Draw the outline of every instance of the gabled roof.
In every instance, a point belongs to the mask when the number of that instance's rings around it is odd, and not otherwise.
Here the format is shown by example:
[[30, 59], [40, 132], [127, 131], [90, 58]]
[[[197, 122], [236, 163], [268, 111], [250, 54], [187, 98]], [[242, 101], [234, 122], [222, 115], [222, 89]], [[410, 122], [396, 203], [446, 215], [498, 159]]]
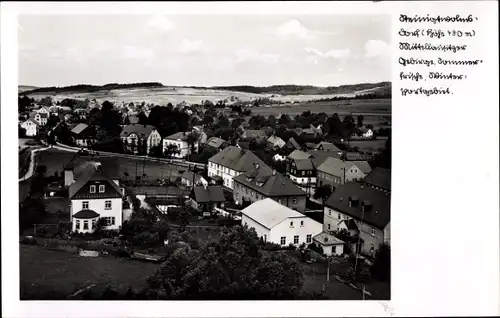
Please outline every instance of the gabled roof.
[[391, 170], [378, 167], [375, 168], [362, 180], [366, 183], [389, 191], [391, 190]]
[[287, 196], [304, 196], [307, 195], [288, 178], [277, 172], [273, 175], [273, 171], [268, 167], [260, 167], [259, 167], [233, 178], [235, 182], [239, 183], [256, 191], [268, 197]]
[[325, 232], [321, 232], [313, 237], [313, 241], [314, 240], [322, 245], [327, 246], [333, 245], [337, 245], [344, 244], [345, 242], [337, 238], [336, 237]]
[[[345, 184], [340, 186], [334, 191], [325, 204], [326, 206], [338, 211], [358, 220], [363, 219], [363, 222], [370, 224], [380, 229], [384, 229], [390, 221], [390, 202], [391, 198], [389, 194], [355, 182], [348, 182]], [[370, 209], [363, 213], [361, 208], [364, 203], [367, 203], [367, 200], [370, 204]], [[349, 198], [353, 198], [358, 199], [356, 203], [349, 207]]]
[[21, 124], [21, 125], [27, 122], [30, 122], [35, 125], [38, 126], [38, 123], [34, 120], [31, 118], [28, 119]]
[[284, 143], [283, 139], [281, 139], [281, 138], [274, 135], [270, 136], [267, 140], [267, 142], [268, 142], [274, 145], [279, 142]]
[[268, 229], [270, 229], [289, 218], [295, 218], [304, 217], [306, 216], [294, 210], [280, 204], [274, 200], [270, 198], [266, 198], [255, 202], [246, 208], [241, 211], [241, 213], [252, 219]]
[[267, 136], [266, 132], [263, 130], [254, 130], [246, 129], [244, 132], [244, 133], [247, 138], [266, 138]]
[[176, 133], [171, 135], [164, 138], [165, 139], [172, 140], [176, 140], [187, 141], [190, 134], [190, 132], [178, 132]]
[[218, 153], [210, 158], [208, 161], [213, 163], [218, 164], [236, 171], [243, 172], [249, 171], [253, 169], [255, 163], [259, 163], [260, 167], [268, 166], [259, 158], [252, 152], [248, 150], [241, 149], [235, 146], [228, 146]]
[[221, 202], [225, 202], [226, 201], [222, 188], [222, 186], [207, 186], [206, 188], [203, 186], [195, 186], [193, 190], [194, 192], [194, 198], [197, 203]]
[[330, 175], [336, 176], [340, 176], [339, 177], [344, 175], [344, 169], [348, 170], [353, 167], [353, 164], [349, 162], [345, 162], [339, 159], [329, 157], [319, 166], [317, 168], [318, 171], [326, 173]]
[[309, 159], [295, 159], [294, 161], [296, 169], [301, 171], [304, 170], [314, 170], [315, 167], [314, 166], [313, 162]]
[[368, 162], [366, 161], [354, 161], [356, 162], [351, 162], [360, 169], [363, 173], [368, 174], [372, 171], [372, 170]]
[[[70, 185], [69, 190], [69, 198], [71, 199], [78, 198], [82, 195], [79, 195], [80, 190], [90, 181], [107, 181], [106, 192], [101, 194], [97, 193], [91, 195], [96, 198], [122, 198], [122, 193], [120, 189], [116, 183], [109, 178], [103, 170], [101, 165], [87, 165], [84, 169], [74, 183]], [[88, 197], [84, 195], [85, 199]], [[111, 185], [111, 188], [108, 186]]]
[[211, 138], [207, 140], [206, 145], [210, 146], [217, 149], [223, 146], [223, 145], [228, 142], [223, 139], [216, 137], [211, 137]]
[[339, 152], [342, 151], [333, 144], [328, 142], [319, 142], [315, 147], [316, 150], [331, 151], [337, 151]]
[[139, 138], [146, 139], [149, 137], [155, 128], [154, 126], [150, 125], [128, 124], [130, 125], [125, 126], [122, 131], [121, 133], [121, 137], [128, 137], [131, 133], [137, 134]]
[[302, 148], [298, 142], [292, 137], [291, 136], [287, 142], [286, 146], [295, 148], [297, 150], [301, 150]]
[[288, 158], [293, 160], [302, 159], [307, 159], [311, 157], [311, 156], [309, 153], [301, 151], [302, 150], [294, 150], [293, 152], [288, 155]]
[[83, 123], [80, 123], [76, 125], [71, 131], [73, 133], [78, 135], [79, 134], [88, 127], [88, 125]]

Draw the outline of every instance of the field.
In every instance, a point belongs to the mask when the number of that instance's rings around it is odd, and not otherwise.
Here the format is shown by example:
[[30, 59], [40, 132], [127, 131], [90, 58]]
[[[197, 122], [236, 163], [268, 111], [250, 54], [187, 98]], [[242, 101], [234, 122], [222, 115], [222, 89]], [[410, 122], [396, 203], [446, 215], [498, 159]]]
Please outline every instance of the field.
[[104, 288], [109, 284], [117, 290], [124, 291], [130, 286], [137, 291], [146, 286], [146, 278], [154, 273], [160, 265], [109, 257], [85, 258], [71, 253], [47, 250], [34, 246], [20, 245], [20, 293], [21, 299], [39, 299], [44, 294], [55, 293], [51, 296], [62, 298], [74, 292], [91, 284], [96, 284], [96, 288], [100, 289]]
[[[179, 175], [179, 171], [187, 169], [182, 167], [153, 161], [137, 159], [130, 159], [103, 155], [98, 158], [102, 159], [104, 166], [107, 163], [118, 169], [118, 174], [123, 178], [126, 178], [130, 180], [134, 179], [137, 171], [137, 175], [140, 176], [144, 173], [146, 174], [148, 180], [153, 180], [170, 177], [176, 179]], [[39, 153], [38, 152], [36, 162], [40, 165], [45, 165], [47, 168], [47, 175], [53, 175], [55, 171], [62, 172], [65, 165], [69, 163], [75, 154], [73, 153], [54, 149], [50, 149]], [[81, 156], [74, 162], [78, 165], [87, 161], [94, 160], [88, 156]], [[127, 172], [129, 176], [125, 177], [123, 173]]]
[[385, 148], [386, 139], [379, 139], [375, 140], [353, 140], [348, 143], [352, 147], [358, 147], [360, 151], [366, 152], [370, 152], [379, 151]]
[[66, 98], [85, 99], [95, 99], [100, 103], [106, 100], [114, 102], [118, 104], [134, 102], [143, 102], [164, 105], [169, 103], [176, 104], [184, 102], [191, 104], [199, 103], [204, 100], [209, 100], [213, 102], [226, 99], [231, 103], [231, 97], [240, 101], [249, 101], [260, 98], [266, 97], [276, 101], [291, 102], [295, 101], [300, 102], [304, 102], [315, 99], [331, 98], [337, 96], [355, 96], [357, 92], [353, 92], [349, 94], [306, 95], [289, 95], [267, 94], [259, 94], [233, 91], [209, 89], [197, 88], [171, 87], [160, 87], [158, 88], [147, 88], [100, 90], [95, 92], [81, 93], [33, 93], [28, 96], [38, 99], [47, 96], [51, 96], [56, 100], [61, 100]]

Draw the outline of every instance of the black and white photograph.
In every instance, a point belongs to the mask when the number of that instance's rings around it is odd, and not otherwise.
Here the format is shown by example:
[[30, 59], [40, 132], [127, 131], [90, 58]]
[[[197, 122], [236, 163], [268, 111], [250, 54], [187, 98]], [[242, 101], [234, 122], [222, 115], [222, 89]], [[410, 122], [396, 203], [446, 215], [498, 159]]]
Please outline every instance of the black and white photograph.
[[155, 15], [19, 15], [18, 20], [18, 108], [20, 300], [391, 300], [391, 241], [391, 24], [390, 15], [173, 15], [159, 13]]

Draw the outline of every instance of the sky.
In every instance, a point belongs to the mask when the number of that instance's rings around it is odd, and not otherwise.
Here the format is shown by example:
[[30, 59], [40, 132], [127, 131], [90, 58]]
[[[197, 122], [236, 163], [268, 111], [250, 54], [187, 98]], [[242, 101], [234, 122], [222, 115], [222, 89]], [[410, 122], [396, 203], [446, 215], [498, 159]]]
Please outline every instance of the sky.
[[20, 15], [18, 22], [19, 69], [19, 85], [62, 86], [80, 84], [100, 85], [110, 83], [157, 82], [167, 85], [188, 86], [214, 86], [247, 85], [263, 86], [292, 84], [324, 86], [391, 81], [390, 44], [391, 39], [390, 15], [313, 15], [293, 16], [271, 15], [96, 15]]

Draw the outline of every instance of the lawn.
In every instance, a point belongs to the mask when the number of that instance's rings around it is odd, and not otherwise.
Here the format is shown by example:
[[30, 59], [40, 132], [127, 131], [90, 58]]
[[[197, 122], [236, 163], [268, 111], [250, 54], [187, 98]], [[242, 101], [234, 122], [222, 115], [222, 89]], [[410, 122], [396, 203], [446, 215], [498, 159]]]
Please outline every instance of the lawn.
[[146, 287], [146, 278], [154, 273], [159, 266], [155, 264], [109, 257], [84, 258], [72, 253], [47, 250], [36, 246], [20, 245], [20, 296], [22, 300], [34, 300], [41, 299], [49, 294], [60, 299], [74, 292], [91, 284], [95, 284], [97, 289], [102, 289], [109, 284], [116, 290], [125, 291], [130, 286], [136, 291]]
[[[134, 179], [136, 174], [140, 177], [144, 172], [147, 176], [147, 180], [155, 180], [170, 177], [174, 179], [180, 176], [179, 171], [181, 170], [185, 170], [186, 168], [150, 160], [138, 159], [130, 159], [117, 157], [113, 157], [108, 155], [103, 155], [97, 158], [102, 160], [104, 164], [115, 165], [118, 167], [120, 177], [125, 178], [125, 171], [130, 176], [126, 177], [130, 180]], [[45, 165], [47, 168], [47, 175], [53, 175], [55, 171], [62, 172], [65, 166], [69, 163], [75, 155], [75, 153], [54, 149], [50, 149], [45, 151], [37, 153], [37, 163], [40, 165]], [[96, 160], [89, 156], [81, 156], [75, 159], [76, 166], [87, 161]]]

